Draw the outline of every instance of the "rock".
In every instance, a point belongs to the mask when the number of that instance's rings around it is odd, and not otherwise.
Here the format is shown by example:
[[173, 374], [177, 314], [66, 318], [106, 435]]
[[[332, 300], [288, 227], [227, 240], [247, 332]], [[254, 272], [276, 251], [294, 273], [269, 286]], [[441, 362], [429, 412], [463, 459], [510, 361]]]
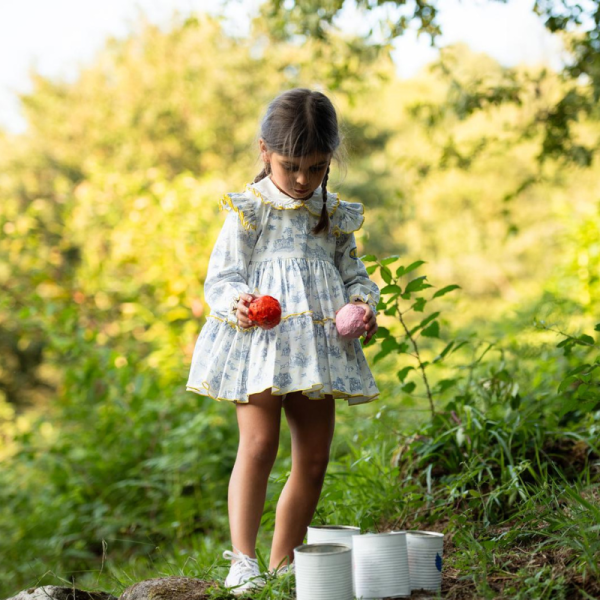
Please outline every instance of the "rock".
[[71, 587], [51, 586], [45, 586], [37, 588], [32, 588], [23, 591], [8, 600], [117, 600], [117, 598], [105, 592], [89, 592]]
[[126, 589], [119, 598], [119, 600], [206, 600], [205, 592], [212, 584], [211, 582], [183, 577], [168, 577], [146, 580], [138, 583]]

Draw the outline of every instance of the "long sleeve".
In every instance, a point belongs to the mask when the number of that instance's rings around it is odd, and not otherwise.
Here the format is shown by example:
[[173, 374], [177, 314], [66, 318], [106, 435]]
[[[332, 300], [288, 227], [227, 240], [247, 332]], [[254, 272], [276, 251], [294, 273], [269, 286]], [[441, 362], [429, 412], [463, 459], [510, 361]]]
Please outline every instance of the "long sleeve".
[[376, 315], [377, 314], [376, 307], [379, 301], [380, 295], [379, 287], [369, 278], [366, 268], [358, 256], [356, 243], [354, 233], [343, 233], [339, 235], [336, 247], [335, 258], [335, 263], [340, 273], [349, 297], [350, 302], [355, 300], [359, 300], [369, 304]]
[[[248, 267], [258, 236], [257, 226], [246, 223], [244, 214], [234, 208], [228, 213], [224, 224], [213, 249], [210, 259], [204, 286], [205, 298], [214, 315], [224, 319], [233, 324], [237, 324], [237, 320], [234, 307], [241, 293], [252, 293], [248, 283]], [[230, 204], [222, 206], [228, 209], [233, 208]]]

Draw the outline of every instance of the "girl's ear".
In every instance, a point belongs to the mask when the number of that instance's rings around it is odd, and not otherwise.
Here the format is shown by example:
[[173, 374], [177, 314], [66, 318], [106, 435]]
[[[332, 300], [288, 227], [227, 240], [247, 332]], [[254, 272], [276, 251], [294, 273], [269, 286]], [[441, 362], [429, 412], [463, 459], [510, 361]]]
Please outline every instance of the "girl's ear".
[[269, 162], [269, 154], [268, 149], [263, 139], [261, 137], [259, 140], [259, 147], [261, 154], [261, 158], [265, 163]]

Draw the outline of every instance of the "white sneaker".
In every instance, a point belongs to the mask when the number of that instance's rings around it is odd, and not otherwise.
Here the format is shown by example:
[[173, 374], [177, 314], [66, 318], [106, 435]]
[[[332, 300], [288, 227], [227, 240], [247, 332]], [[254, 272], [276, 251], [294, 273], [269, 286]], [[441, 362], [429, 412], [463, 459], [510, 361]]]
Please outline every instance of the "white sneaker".
[[286, 564], [277, 569], [274, 569], [274, 573], [277, 577], [278, 576], [284, 575], [290, 573], [294, 575], [295, 575], [295, 562], [290, 563], [292, 564]]
[[225, 551], [222, 558], [234, 560], [224, 583], [226, 588], [230, 588], [229, 591], [235, 595], [240, 595], [249, 590], [259, 588], [264, 586], [264, 578], [261, 576], [258, 564], [258, 560], [250, 557], [242, 553], [237, 553], [229, 551]]

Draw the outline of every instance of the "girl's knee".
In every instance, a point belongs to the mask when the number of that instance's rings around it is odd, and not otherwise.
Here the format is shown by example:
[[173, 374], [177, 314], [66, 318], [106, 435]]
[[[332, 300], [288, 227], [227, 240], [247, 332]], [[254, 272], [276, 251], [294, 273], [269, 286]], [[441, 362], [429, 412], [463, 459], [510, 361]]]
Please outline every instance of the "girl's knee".
[[325, 452], [314, 453], [308, 460], [302, 460], [298, 466], [301, 469], [303, 477], [308, 480], [312, 484], [318, 486], [322, 485], [325, 476], [329, 461], [329, 451]]
[[245, 458], [257, 464], [267, 465], [271, 466], [274, 462], [277, 454], [279, 441], [277, 437], [256, 433], [244, 435], [240, 437], [239, 451]]

